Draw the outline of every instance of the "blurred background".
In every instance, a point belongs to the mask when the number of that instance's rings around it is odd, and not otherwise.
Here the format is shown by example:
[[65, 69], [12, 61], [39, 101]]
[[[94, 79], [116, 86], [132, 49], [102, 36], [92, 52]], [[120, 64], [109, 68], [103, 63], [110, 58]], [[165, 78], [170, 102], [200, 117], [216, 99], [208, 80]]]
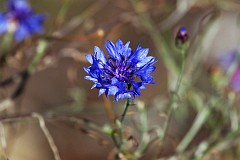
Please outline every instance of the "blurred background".
[[[23, 79], [18, 77], [18, 73], [25, 70], [33, 58], [37, 42], [32, 38], [19, 43], [14, 42], [11, 53], [6, 57], [5, 62], [1, 67], [1, 82], [15, 76], [14, 82], [0, 88], [1, 103], [0, 101], [1, 117], [4, 121], [2, 128], [1, 137], [2, 146], [1, 151], [11, 160], [53, 160], [54, 156], [51, 148], [39, 124], [39, 119], [29, 118], [30, 114], [35, 113], [43, 115], [60, 115], [61, 118], [53, 118], [45, 119], [45, 123], [57, 147], [61, 160], [113, 159], [116, 152], [111, 138], [89, 127], [88, 121], [92, 121], [100, 126], [111, 122], [113, 118], [121, 115], [125, 101], [113, 102], [113, 97], [107, 98], [103, 96], [98, 97], [98, 89], [91, 89], [92, 83], [84, 79], [85, 73], [82, 67], [90, 65], [85, 59], [85, 54], [93, 53], [93, 47], [98, 46], [104, 50], [104, 43], [108, 40], [115, 42], [120, 38], [124, 43], [131, 41], [130, 46], [135, 49], [139, 43], [144, 48], [150, 48], [149, 55], [156, 57], [158, 61], [155, 65], [157, 69], [153, 74], [156, 84], [147, 86], [147, 89], [142, 91], [142, 95], [136, 101], [143, 101], [146, 107], [149, 127], [154, 126], [162, 126], [166, 118], [161, 114], [167, 112], [167, 104], [173, 87], [176, 83], [176, 78], [179, 61], [178, 51], [175, 46], [175, 37], [180, 26], [187, 28], [189, 39], [189, 46], [186, 53], [186, 60], [184, 72], [184, 82], [187, 90], [182, 98], [184, 102], [177, 102], [180, 106], [171, 120], [166, 140], [162, 145], [152, 143], [141, 159], [166, 159], [176, 154], [176, 148], [192, 125], [198, 111], [187, 97], [195, 90], [203, 97], [203, 103], [210, 95], [215, 93], [215, 86], [211, 81], [211, 77], [222, 56], [234, 52], [238, 52], [240, 36], [239, 27], [239, 20], [240, 3], [236, 0], [143, 0], [123, 0], [119, 1], [107, 0], [46, 0], [36, 1], [30, 0], [29, 2], [36, 12], [46, 14], [45, 29], [43, 36], [49, 43], [44, 56], [34, 72], [22, 83]], [[220, 152], [214, 150], [201, 159], [236, 159], [239, 155], [239, 145], [231, 144]], [[127, 134], [139, 137], [135, 123], [138, 123], [138, 118], [137, 108], [132, 106], [126, 119]], [[207, 124], [202, 126], [190, 145], [189, 150], [212, 135], [212, 129]], [[225, 117], [221, 114], [212, 114], [209, 119], [215, 126], [222, 125], [222, 121]], [[25, 86], [16, 97], [10, 98], [19, 86]], [[65, 116], [78, 118], [82, 120], [66, 121]], [[0, 1], [0, 7], [2, 12], [6, 9], [4, 1]], [[220, 135], [228, 131], [228, 127], [223, 125]], [[214, 142], [219, 142], [225, 136], [218, 136]], [[184, 154], [176, 159], [187, 159]], [[235, 147], [236, 151], [232, 151], [230, 147]]]

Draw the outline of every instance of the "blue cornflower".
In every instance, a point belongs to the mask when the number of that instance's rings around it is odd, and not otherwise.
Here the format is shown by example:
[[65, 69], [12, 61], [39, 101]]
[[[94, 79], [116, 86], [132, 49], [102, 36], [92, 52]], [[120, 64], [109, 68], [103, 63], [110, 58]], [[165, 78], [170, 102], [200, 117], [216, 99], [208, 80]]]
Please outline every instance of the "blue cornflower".
[[115, 96], [115, 100], [118, 101], [119, 99], [130, 98], [132, 99], [140, 95], [140, 89], [145, 89], [145, 84], [154, 84], [153, 78], [150, 74], [156, 69], [153, 65], [156, 61], [154, 57], [150, 56], [147, 56], [149, 49], [147, 48], [143, 48], [139, 45], [134, 52], [129, 46], [130, 42], [128, 42], [124, 45], [122, 41], [118, 40], [115, 45], [113, 42], [109, 41], [104, 45], [108, 53], [107, 58], [99, 47], [95, 46], [94, 50], [94, 54], [90, 54], [86, 55], [87, 60], [92, 64], [88, 68], [84, 67], [84, 69], [89, 75], [84, 78], [91, 81], [95, 83], [92, 88], [99, 88], [99, 96], [104, 93], [108, 96], [111, 95]]
[[8, 11], [4, 13], [0, 13], [0, 35], [4, 32], [13, 32], [14, 36], [17, 41], [20, 41], [28, 37], [33, 34], [42, 32], [43, 30], [42, 25], [45, 18], [45, 15], [41, 14], [36, 14], [32, 9], [26, 0], [8, 0], [7, 10]]

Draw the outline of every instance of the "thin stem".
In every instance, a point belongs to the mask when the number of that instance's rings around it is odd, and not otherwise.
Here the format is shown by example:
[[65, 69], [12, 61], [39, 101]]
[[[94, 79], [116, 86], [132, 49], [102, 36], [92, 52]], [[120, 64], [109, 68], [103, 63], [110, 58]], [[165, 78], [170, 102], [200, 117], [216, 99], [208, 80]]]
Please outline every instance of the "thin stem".
[[98, 1], [84, 10], [83, 12], [78, 15], [74, 17], [61, 29], [54, 33], [54, 34], [59, 35], [66, 35], [74, 30], [84, 22], [85, 22], [85, 20], [92, 17], [96, 14], [108, 4], [109, 0], [100, 0]]
[[120, 148], [120, 142], [119, 145], [116, 137], [117, 130], [113, 130], [111, 134], [112, 139], [115, 145], [119, 150]]
[[166, 137], [167, 132], [169, 128], [170, 122], [172, 118], [172, 116], [176, 107], [176, 102], [175, 104], [178, 94], [179, 90], [181, 85], [183, 74], [185, 62], [185, 49], [181, 49], [180, 53], [181, 59], [181, 70], [177, 80], [176, 86], [173, 94], [171, 98], [169, 112], [168, 110], [168, 114], [166, 122], [164, 125], [163, 130], [162, 140], [164, 141]]
[[67, 13], [68, 12], [70, 7], [72, 3], [72, 1], [70, 0], [65, 0], [61, 3], [63, 3], [61, 8], [60, 9], [57, 16], [55, 23], [56, 28], [59, 28], [63, 23], [66, 17]]
[[[124, 142], [124, 130], [123, 125], [122, 125], [126, 115], [128, 109], [130, 105], [130, 100], [128, 97], [126, 104], [122, 115], [121, 116], [120, 122], [118, 119], [116, 122], [117, 127], [119, 132], [119, 142], [117, 141], [116, 136], [117, 130], [113, 130], [112, 134], [111, 135], [113, 141], [116, 147], [118, 148], [119, 152], [121, 152], [121, 148]], [[130, 88], [130, 86], [127, 87]]]
[[169, 126], [173, 112], [173, 107], [170, 107], [170, 108], [168, 112], [168, 116], [163, 128], [163, 132], [162, 139], [164, 141], [166, 137], [166, 134], [169, 128]]
[[130, 99], [128, 98], [126, 103], [124, 111], [121, 117], [121, 121], [120, 119], [121, 123], [123, 123], [125, 117], [128, 109], [130, 105]]
[[138, 108], [140, 113], [140, 117], [141, 131], [141, 141], [139, 145], [137, 150], [135, 151], [134, 155], [136, 158], [137, 159], [141, 158], [142, 156], [145, 152], [148, 147], [148, 146], [150, 142], [150, 135], [148, 134], [149, 128], [148, 123], [148, 119], [146, 109], [144, 105], [144, 103], [140, 103], [139, 101], [138, 106]]
[[190, 143], [199, 130], [207, 119], [210, 114], [210, 109], [207, 107], [205, 107], [197, 116], [192, 126], [188, 132], [180, 143], [177, 147], [177, 149], [176, 149], [178, 153], [183, 153]]
[[181, 68], [179, 76], [177, 82], [175, 90], [175, 91], [177, 95], [178, 90], [179, 91], [182, 80], [183, 73], [184, 69], [185, 61], [185, 49], [183, 49], [180, 51], [181, 61]]
[[28, 68], [28, 72], [31, 74], [34, 72], [37, 66], [40, 62], [42, 59], [44, 55], [48, 45], [47, 41], [43, 40], [39, 40], [38, 45], [36, 49], [36, 53], [34, 57], [33, 58], [32, 62], [29, 64]]

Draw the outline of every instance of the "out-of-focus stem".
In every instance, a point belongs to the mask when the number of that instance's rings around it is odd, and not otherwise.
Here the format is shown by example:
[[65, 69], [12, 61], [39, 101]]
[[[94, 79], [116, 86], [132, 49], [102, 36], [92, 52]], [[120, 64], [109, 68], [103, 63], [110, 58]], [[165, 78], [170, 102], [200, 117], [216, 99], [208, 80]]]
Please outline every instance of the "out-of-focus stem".
[[178, 153], [183, 153], [188, 146], [192, 140], [204, 123], [209, 115], [210, 115], [210, 110], [207, 106], [205, 107], [200, 112], [200, 114], [199, 112], [193, 124], [192, 125], [192, 126], [188, 132], [180, 143], [177, 147], [177, 149], [176, 149]]
[[87, 19], [90, 17], [92, 17], [99, 11], [104, 8], [104, 6], [108, 4], [109, 0], [99, 0], [97, 1], [83, 11], [83, 12], [76, 16], [71, 19], [63, 28], [53, 34], [59, 35], [61, 36], [66, 35], [74, 30], [79, 26]]
[[185, 62], [185, 51], [186, 51], [185, 49], [181, 49], [180, 51], [181, 61], [181, 65], [180, 63], [181, 70], [177, 80], [176, 86], [172, 96], [171, 95], [170, 105], [169, 105], [170, 107], [168, 113], [166, 122], [164, 123], [163, 130], [162, 140], [164, 141], [166, 137], [167, 132], [169, 128], [170, 122], [172, 118], [173, 113], [177, 106], [176, 107], [176, 103], [178, 96], [179, 90], [181, 85], [184, 68]]
[[64, 21], [68, 11], [70, 7], [72, 2], [74, 1], [71, 0], [63, 0], [62, 3], [63, 3], [61, 8], [58, 13], [55, 23], [55, 25], [57, 28], [62, 25]]
[[[124, 133], [123, 122], [127, 113], [127, 111], [130, 105], [130, 99], [128, 98], [123, 112], [121, 116], [121, 119], [120, 120], [116, 120], [117, 131], [116, 129], [112, 131], [112, 135], [111, 133], [112, 139], [116, 147], [118, 148], [119, 152], [122, 152], [122, 148], [123, 150], [122, 146], [124, 143]], [[117, 137], [117, 133], [119, 133], [119, 140], [118, 142], [116, 135]]]
[[147, 112], [145, 108], [144, 103], [139, 102], [137, 106], [138, 106], [138, 109], [140, 113], [140, 117], [141, 131], [141, 141], [139, 145], [137, 150], [135, 151], [134, 155], [136, 159], [142, 158], [140, 157], [144, 154], [148, 147], [150, 142], [150, 136], [148, 132], [148, 121]]
[[43, 40], [39, 40], [36, 50], [36, 53], [32, 61], [29, 65], [28, 68], [28, 72], [31, 74], [34, 72], [38, 64], [39, 64], [43, 57], [45, 53], [45, 51], [48, 45], [47, 41]]
[[54, 155], [54, 159], [57, 160], [61, 160], [58, 149], [55, 143], [53, 138], [48, 129], [46, 126], [44, 118], [39, 114], [37, 113], [33, 113], [32, 116], [38, 119], [40, 127], [42, 130], [47, 140], [52, 151]]
[[162, 62], [166, 64], [165, 65], [169, 71], [171, 75], [175, 75], [179, 73], [180, 71], [174, 59], [171, 55], [171, 51], [172, 52], [169, 46], [165, 40], [160, 32], [155, 28], [153, 23], [152, 20], [147, 13], [143, 12], [139, 12], [137, 8], [138, 4], [138, 0], [130, 0], [131, 3], [135, 10], [138, 14], [140, 21], [147, 32], [151, 38], [154, 44], [162, 59]]

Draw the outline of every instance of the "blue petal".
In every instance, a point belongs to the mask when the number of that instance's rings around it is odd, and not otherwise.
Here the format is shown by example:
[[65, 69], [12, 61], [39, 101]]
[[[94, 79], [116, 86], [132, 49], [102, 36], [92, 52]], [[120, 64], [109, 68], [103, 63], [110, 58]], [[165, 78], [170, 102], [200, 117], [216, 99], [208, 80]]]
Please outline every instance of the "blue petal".
[[84, 77], [87, 81], [88, 80], [92, 81], [96, 83], [99, 81], [97, 79], [90, 76], [86, 76]]
[[131, 56], [132, 52], [132, 49], [130, 48], [128, 48], [125, 53], [125, 55], [127, 58]]
[[124, 47], [127, 48], [129, 48], [130, 42], [129, 40], [125, 45]]
[[137, 63], [136, 66], [139, 68], [144, 67], [142, 66], [146, 65], [150, 63], [151, 65], [156, 62], [154, 57], [150, 56], [146, 57], [142, 60]]
[[141, 61], [148, 61], [146, 60], [145, 59], [149, 51], [148, 47], [147, 49], [146, 47], [145, 49], [140, 47], [139, 45], [135, 52], [131, 55], [128, 61], [129, 62], [135, 63], [135, 64]]
[[116, 95], [115, 100], [116, 101], [120, 100], [121, 99], [128, 98], [132, 98], [131, 94], [129, 93], [122, 93], [124, 94], [120, 94]]
[[42, 14], [33, 14], [33, 15], [27, 18], [25, 22], [28, 27], [29, 31], [29, 32], [34, 33], [39, 33], [43, 31], [42, 25], [44, 20], [45, 20], [46, 16]]
[[144, 59], [147, 55], [149, 51], [149, 49], [147, 48], [144, 48], [137, 50], [135, 54], [135, 56], [139, 59]]
[[100, 60], [104, 63], [106, 63], [106, 58], [103, 52], [99, 47], [95, 46], [94, 49], [94, 51], [98, 60]]
[[28, 37], [29, 35], [29, 33], [27, 27], [25, 25], [19, 24], [19, 25], [15, 33], [15, 39], [18, 41], [20, 41]]
[[145, 67], [137, 72], [136, 71], [136, 75], [140, 76], [141, 80], [146, 83], [152, 83], [153, 79], [153, 77], [149, 75], [155, 70], [156, 67], [154, 66], [148, 66], [146, 67]]
[[[104, 68], [102, 63], [101, 62], [100, 64], [98, 59], [95, 59], [97, 58], [92, 55], [92, 66], [91, 67], [93, 70], [98, 69], [103, 69]], [[89, 57], [89, 59], [91, 63], [91, 59]]]
[[84, 71], [89, 74], [90, 69], [85, 67], [83, 67]]
[[[119, 56], [119, 58], [120, 58], [124, 57], [125, 59], [128, 58], [131, 54], [131, 48], [128, 47], [130, 43], [131, 42], [128, 42], [124, 45], [122, 41], [119, 39], [116, 44], [115, 47], [116, 45], [115, 49], [116, 47], [116, 54], [120, 55]], [[122, 59], [117, 59], [120, 60]]]
[[86, 58], [89, 63], [93, 64], [93, 58], [91, 57], [94, 57], [90, 54], [88, 54], [84, 56], [86, 57]]
[[99, 95], [98, 96], [102, 95], [106, 90], [107, 89], [100, 89], [99, 91]]
[[1, 13], [0, 14], [0, 34], [7, 31], [7, 20], [5, 15]]
[[134, 89], [134, 91], [137, 95], [141, 95], [140, 90], [141, 89], [145, 89], [145, 87], [142, 82], [132, 82], [132, 85]]
[[27, 2], [26, 0], [9, 0], [8, 3], [9, 1], [8, 5], [8, 9], [13, 12], [13, 11], [20, 15], [26, 15], [31, 12], [31, 8]]
[[94, 84], [91, 88], [92, 89], [96, 87], [97, 85], [98, 84]]
[[115, 47], [115, 45], [109, 40], [107, 41], [109, 42], [104, 44], [107, 51], [111, 58], [116, 58]]
[[115, 48], [117, 51], [121, 51], [122, 50], [124, 46], [123, 42], [119, 39], [116, 43]]
[[118, 88], [116, 86], [112, 86], [108, 88], [107, 96], [111, 95], [115, 95], [118, 91]]

